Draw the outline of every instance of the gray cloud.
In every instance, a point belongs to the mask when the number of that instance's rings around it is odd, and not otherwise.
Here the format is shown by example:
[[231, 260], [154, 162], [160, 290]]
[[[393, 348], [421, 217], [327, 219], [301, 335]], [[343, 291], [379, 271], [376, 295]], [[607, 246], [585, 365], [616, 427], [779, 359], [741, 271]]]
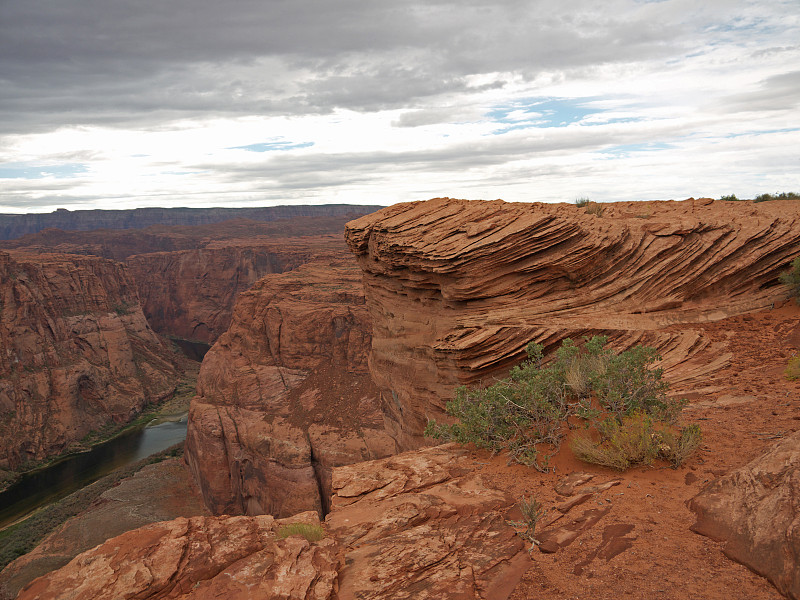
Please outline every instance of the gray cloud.
[[612, 19], [613, 11], [586, 0], [572, 2], [503, 0], [459, 2], [409, 0], [273, 1], [241, 0], [231, 4], [212, 0], [182, 0], [133, 2], [122, 0], [30, 0], [0, 4], [0, 128], [19, 132], [90, 123], [127, 125], [201, 115], [325, 113], [337, 107], [368, 111], [394, 107], [414, 107], [427, 98], [466, 90], [468, 75], [512, 70], [530, 79], [540, 72], [662, 55], [684, 35], [677, 26], [650, 22], [653, 9], [643, 8]]

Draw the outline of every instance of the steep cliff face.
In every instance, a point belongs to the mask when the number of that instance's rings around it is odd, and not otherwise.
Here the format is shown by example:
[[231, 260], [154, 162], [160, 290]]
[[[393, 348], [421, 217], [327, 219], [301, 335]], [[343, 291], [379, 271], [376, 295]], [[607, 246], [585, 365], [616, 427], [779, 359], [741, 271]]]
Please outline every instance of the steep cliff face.
[[205, 357], [198, 381], [197, 396], [192, 402], [185, 455], [208, 506], [215, 514], [269, 514], [284, 517], [303, 510], [326, 511], [331, 467], [385, 456], [396, 451], [391, 438], [385, 433], [377, 401], [378, 394], [367, 372], [366, 356], [370, 345], [370, 327], [358, 268], [342, 245], [340, 251], [320, 257], [287, 273], [266, 276], [238, 298], [231, 325]]
[[275, 242], [262, 244], [236, 245], [220, 243], [199, 249], [144, 254], [127, 257], [126, 262], [135, 281], [145, 315], [155, 331], [174, 335], [187, 339], [212, 343], [228, 328], [236, 296], [265, 275], [288, 271], [308, 261], [313, 254], [307, 245], [299, 244], [294, 240], [288, 240], [283, 243]]
[[136, 415], [146, 403], [162, 398], [173, 391], [177, 375], [169, 352], [148, 325], [139, 305], [135, 288], [124, 265], [95, 257], [0, 252], [0, 469], [14, 469], [29, 460], [38, 460], [62, 451], [89, 432], [111, 421], [124, 422]]
[[724, 367], [730, 357], [719, 352], [719, 344], [690, 326], [762, 308], [786, 296], [776, 278], [800, 250], [800, 205], [795, 202], [741, 203], [700, 201], [608, 204], [600, 217], [572, 205], [517, 204], [439, 199], [426, 202], [396, 205], [347, 224], [346, 239], [364, 273], [367, 302], [374, 327], [370, 371], [381, 392], [383, 410], [395, 439], [406, 449], [423, 443], [421, 435], [428, 417], [442, 418], [444, 405], [458, 383], [475, 384], [503, 374], [524, 356], [524, 346], [533, 339], [551, 348], [563, 338], [606, 332], [619, 347], [645, 342], [661, 349], [668, 375], [678, 381], [691, 379]]

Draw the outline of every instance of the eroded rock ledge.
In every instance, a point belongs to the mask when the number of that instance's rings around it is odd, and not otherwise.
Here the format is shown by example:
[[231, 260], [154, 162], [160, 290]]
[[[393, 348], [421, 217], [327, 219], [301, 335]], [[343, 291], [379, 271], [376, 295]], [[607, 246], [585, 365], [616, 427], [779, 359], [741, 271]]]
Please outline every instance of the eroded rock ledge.
[[763, 308], [786, 296], [776, 277], [800, 250], [800, 206], [795, 202], [715, 202], [711, 200], [607, 204], [601, 217], [576, 206], [452, 200], [448, 198], [396, 205], [348, 223], [345, 236], [363, 271], [367, 303], [374, 327], [370, 371], [381, 392], [382, 407], [392, 434], [402, 448], [419, 447], [427, 418], [441, 418], [445, 404], [458, 383], [475, 384], [503, 374], [524, 356], [524, 346], [533, 339], [552, 349], [563, 338], [604, 332], [621, 348], [642, 341], [660, 348], [670, 380], [695, 379], [725, 366], [727, 357], [691, 325]]
[[183, 600], [270, 598], [332, 600], [372, 599], [377, 600], [426, 600], [459, 599], [506, 600], [531, 562], [526, 549], [505, 520], [513, 499], [488, 485], [483, 477], [472, 470], [469, 452], [450, 445], [333, 469], [333, 508], [325, 523], [326, 537], [315, 544], [298, 535], [277, 541], [276, 533], [284, 523], [319, 523], [316, 512], [306, 512], [279, 521], [270, 516], [181, 518], [148, 526], [120, 535], [76, 557], [66, 566], [32, 582], [18, 595], [18, 600], [80, 598], [97, 600], [173, 598]]

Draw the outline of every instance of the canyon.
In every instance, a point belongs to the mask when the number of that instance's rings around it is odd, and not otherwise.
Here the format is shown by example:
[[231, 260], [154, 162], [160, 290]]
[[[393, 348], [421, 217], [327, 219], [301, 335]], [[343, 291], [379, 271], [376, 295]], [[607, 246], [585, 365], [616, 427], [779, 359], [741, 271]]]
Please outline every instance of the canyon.
[[[149, 297], [137, 292], [160, 327], [183, 328], [181, 337], [216, 341], [204, 359], [191, 409], [185, 461], [211, 515], [186, 515], [115, 536], [23, 589], [18, 598], [105, 597], [177, 598], [246, 597], [254, 592], [285, 598], [511, 598], [549, 597], [758, 598], [798, 597], [796, 519], [800, 383], [782, 377], [787, 360], [800, 350], [800, 307], [788, 300], [778, 276], [800, 252], [800, 206], [795, 202], [714, 202], [709, 199], [608, 204], [600, 215], [575, 206], [440, 199], [396, 205], [349, 221], [342, 237], [319, 230], [313, 238], [254, 232], [267, 224], [233, 223], [228, 237], [149, 230], [161, 247], [116, 257], [143, 283], [149, 269], [156, 273]], [[704, 448], [677, 471], [660, 465], [617, 473], [581, 463], [563, 449], [546, 474], [455, 444], [434, 447], [421, 435], [428, 418], [447, 419], [443, 409], [457, 384], [480, 385], [506, 374], [533, 339], [552, 351], [563, 338], [605, 333], [617, 350], [643, 342], [658, 348], [672, 393], [690, 400], [681, 418], [703, 428]], [[519, 501], [535, 496], [548, 511], [537, 530], [540, 548], [530, 548], [508, 523], [520, 520]], [[81, 240], [64, 236], [27, 237], [27, 247], [100, 247], [99, 238]], [[276, 535], [290, 521], [323, 526], [322, 541]], [[184, 316], [168, 307], [186, 307]]]
[[52, 254], [28, 254], [15, 251], [0, 253], [0, 364], [0, 469], [11, 471], [69, 449], [87, 434], [109, 423], [122, 423], [132, 420], [147, 404], [163, 400], [174, 391], [180, 367], [167, 346], [150, 328], [139, 305], [135, 286], [123, 265], [106, 259]]

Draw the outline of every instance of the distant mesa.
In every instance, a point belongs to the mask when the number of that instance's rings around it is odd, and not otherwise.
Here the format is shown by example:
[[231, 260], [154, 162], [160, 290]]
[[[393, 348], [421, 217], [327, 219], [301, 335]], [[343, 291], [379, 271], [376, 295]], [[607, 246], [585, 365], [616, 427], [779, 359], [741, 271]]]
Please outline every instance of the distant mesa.
[[364, 214], [378, 210], [381, 206], [337, 204], [305, 205], [249, 208], [141, 208], [122, 210], [69, 210], [61, 207], [51, 213], [31, 214], [0, 214], [0, 240], [14, 239], [23, 235], [34, 233], [46, 228], [86, 231], [96, 229], [130, 229], [143, 228], [154, 225], [206, 225], [234, 219], [248, 219], [261, 222], [300, 217], [316, 217]]

